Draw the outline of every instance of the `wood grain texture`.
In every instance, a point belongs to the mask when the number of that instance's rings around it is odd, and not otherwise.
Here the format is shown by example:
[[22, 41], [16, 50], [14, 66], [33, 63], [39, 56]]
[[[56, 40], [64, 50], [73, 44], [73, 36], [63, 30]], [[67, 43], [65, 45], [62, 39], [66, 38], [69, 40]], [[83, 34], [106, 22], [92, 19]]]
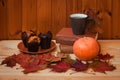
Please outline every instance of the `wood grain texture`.
[[99, 35], [99, 39], [120, 39], [120, 23], [119, 25], [120, 18], [119, 14], [120, 12], [119, 7], [120, 9], [120, 0], [0, 0], [0, 39], [20, 39], [20, 32], [23, 31], [32, 30], [38, 33], [43, 32], [47, 32], [48, 30], [52, 31], [54, 39], [58, 31], [64, 27], [70, 27], [71, 25], [69, 19], [70, 14], [75, 13], [82, 13], [87, 9], [92, 9], [96, 12], [100, 12], [100, 16], [103, 18], [103, 22], [100, 27], [102, 28], [104, 32], [103, 33]]
[[82, 13], [83, 12], [82, 9], [82, 0], [77, 0], [77, 11], [78, 13]]
[[37, 6], [37, 0], [22, 0], [22, 31], [33, 30], [33, 31], [37, 31], [37, 8], [36, 10]]
[[52, 0], [52, 25], [51, 29], [53, 32], [54, 33], [53, 36], [55, 36], [55, 35], [61, 28], [66, 27], [66, 0], [61, 0], [63, 1], [59, 0]]
[[82, 12], [87, 9], [94, 9], [92, 10], [96, 11], [96, 0], [84, 0], [80, 1], [82, 2]]
[[8, 34], [8, 39], [20, 39], [21, 27], [22, 23], [21, 22], [21, 17], [22, 19], [21, 14], [21, 0], [8, 0], [7, 3], [8, 4], [7, 7], [8, 12], [7, 13], [7, 18], [8, 22], [7, 20]]
[[113, 0], [112, 11], [112, 33], [111, 37], [114, 39], [120, 39], [120, 13], [119, 15], [120, 11], [120, 0]]
[[52, 7], [51, 3], [52, 5], [51, 0], [38, 0], [37, 3], [37, 27], [38, 25], [37, 31], [38, 33], [43, 32], [41, 33], [46, 33], [47, 31], [51, 31], [51, 26], [52, 28], [51, 24], [52, 24], [51, 18], [52, 20], [52, 15], [51, 17], [52, 13], [52, 9], [51, 5]]
[[112, 0], [97, 0], [97, 5], [96, 9], [97, 7], [97, 12], [99, 12], [99, 14], [98, 14], [102, 19], [101, 25], [99, 26], [103, 29], [103, 33], [101, 34], [100, 35], [101, 40], [102, 39], [106, 39], [111, 38], [111, 33], [112, 27], [111, 29], [112, 25], [111, 22], [112, 24], [112, 14], [111, 16], [112, 12]]
[[78, 3], [77, 5], [77, 0], [67, 0], [66, 9], [66, 20], [67, 24], [66, 22], [66, 27], [71, 27], [70, 20], [70, 15], [74, 13], [77, 13], [77, 9], [78, 11], [77, 7]]
[[7, 21], [7, 0], [0, 0], [0, 40], [4, 39], [8, 39], [8, 32], [7, 29], [8, 31], [7, 27], [7, 23], [6, 25]]

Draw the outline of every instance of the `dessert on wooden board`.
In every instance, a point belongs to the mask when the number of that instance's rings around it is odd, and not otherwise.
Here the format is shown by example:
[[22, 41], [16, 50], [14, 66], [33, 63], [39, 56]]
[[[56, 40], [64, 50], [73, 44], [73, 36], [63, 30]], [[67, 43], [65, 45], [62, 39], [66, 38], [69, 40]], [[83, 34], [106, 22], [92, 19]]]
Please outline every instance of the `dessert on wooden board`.
[[41, 48], [43, 50], [48, 49], [52, 47], [51, 45], [52, 41], [52, 32], [48, 31], [47, 33], [41, 33], [37, 35], [36, 33], [30, 30], [31, 31], [22, 32], [21, 37], [24, 47], [28, 49], [29, 52], [38, 52]]
[[[91, 59], [87, 60], [82, 60], [81, 58], [75, 57], [74, 59], [68, 54], [63, 53], [59, 52], [58, 51], [56, 55], [55, 55], [50, 52], [44, 53], [44, 52], [41, 54], [31, 54], [31, 53], [35, 53], [36, 52], [31, 52], [30, 54], [25, 54], [20, 52], [19, 54], [15, 54], [7, 57], [3, 60], [1, 64], [6, 64], [6, 66], [11, 67], [13, 67], [17, 65], [15, 64], [19, 64], [22, 69], [22, 71], [25, 75], [26, 74], [39, 71], [45, 69], [49, 68], [52, 72], [56, 72], [60, 73], [68, 71], [70, 68], [74, 73], [74, 71], [79, 72], [83, 72], [87, 71], [86, 72], [90, 69], [91, 69], [95, 72], [99, 72], [104, 73], [107, 71], [112, 71], [116, 69], [116, 67], [108, 62], [106, 62], [113, 58], [114, 57], [108, 54], [106, 54], [104, 55], [99, 53], [98, 55]], [[44, 35], [40, 34], [40, 35], [36, 37], [36, 35], [34, 35], [28, 38], [32, 38], [33, 42], [37, 41], [39, 44], [39, 39], [41, 43], [41, 41], [40, 37]], [[27, 47], [28, 49], [28, 45], [29, 39], [25, 39], [28, 40], [27, 43]], [[23, 46], [25, 47], [24, 43]], [[45, 45], [44, 47], [46, 48]], [[88, 53], [89, 55], [89, 50]], [[72, 55], [74, 55], [73, 53]], [[101, 66], [102, 64], [102, 68]]]

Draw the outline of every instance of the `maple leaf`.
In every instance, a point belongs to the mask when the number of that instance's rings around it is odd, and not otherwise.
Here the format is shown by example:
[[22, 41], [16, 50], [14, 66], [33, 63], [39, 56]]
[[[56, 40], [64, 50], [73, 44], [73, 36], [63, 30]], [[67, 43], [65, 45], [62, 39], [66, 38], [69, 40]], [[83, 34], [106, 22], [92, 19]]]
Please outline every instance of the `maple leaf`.
[[88, 63], [84, 63], [81, 61], [77, 59], [76, 60], [75, 62], [71, 64], [72, 68], [76, 70], [74, 71], [84, 71], [88, 69]]
[[25, 67], [27, 64], [30, 58], [30, 55], [29, 54], [25, 54], [21, 53], [15, 56], [17, 57], [15, 58], [17, 63], [22, 67]]
[[94, 10], [90, 9], [87, 9], [83, 12], [88, 15], [88, 17], [86, 25], [87, 27], [86, 32], [90, 32], [94, 33], [98, 32], [99, 33], [103, 33], [103, 31], [100, 26], [100, 24], [101, 24], [103, 20], [100, 16], [100, 11], [97, 12], [97, 14]]
[[105, 61], [102, 61], [98, 60], [96, 61], [92, 61], [94, 62], [90, 63], [89, 67], [91, 68], [96, 72], [106, 73], [104, 72], [106, 71], [112, 71], [117, 68], [114, 67], [114, 66], [109, 63]]
[[114, 57], [112, 56], [111, 55], [107, 53], [107, 54], [102, 55], [104, 54], [98, 54], [98, 56], [96, 56], [100, 59], [105, 60], [109, 60]]
[[67, 55], [62, 53], [58, 53], [56, 56], [51, 54], [46, 54], [47, 57], [45, 57], [43, 55], [42, 60], [44, 58], [44, 60], [50, 62], [50, 63], [55, 62], [61, 61], [61, 60], [66, 58], [67, 56]]
[[111, 71], [115, 69], [117, 69], [107, 61], [109, 60], [114, 57], [109, 54], [104, 54], [106, 55], [100, 54], [93, 60], [91, 61], [93, 62], [89, 63], [86, 61], [83, 62], [83, 61], [76, 59], [77, 60], [71, 59], [71, 57], [69, 55], [59, 54], [56, 56], [49, 54], [48, 54], [32, 55], [20, 53], [21, 54], [15, 55], [10, 56], [6, 58], [5, 57], [5, 61], [4, 59], [1, 64], [5, 64], [9, 67], [12, 67], [16, 65], [16, 63], [20, 64], [23, 69], [25, 69], [22, 71], [26, 74], [30, 73], [31, 72], [35, 72], [39, 70], [42, 70], [48, 68], [52, 68], [52, 71], [59, 72], [65, 72], [69, 69], [72, 68], [76, 71], [78, 72], [79, 71], [84, 71], [88, 69], [88, 68], [92, 68], [95, 72], [100, 72], [105, 73], [105, 71]]
[[23, 70], [24, 74], [27, 74], [33, 72], [37, 72], [38, 70], [42, 70], [47, 68], [47, 65], [45, 64], [43, 65], [37, 65], [33, 67], [29, 68], [27, 68]]
[[16, 64], [17, 63], [15, 59], [16, 55], [15, 54], [13, 55], [6, 58], [5, 57], [5, 61], [4, 59], [1, 64], [6, 64], [6, 66], [10, 67], [14, 67]]
[[36, 56], [34, 57], [29, 57], [31, 58], [27, 61], [29, 62], [26, 62], [26, 66], [22, 67], [26, 69], [28, 68], [32, 68], [38, 66], [40, 61], [39, 60]]
[[100, 16], [101, 11], [97, 12], [95, 12], [95, 11], [91, 9], [88, 9], [83, 12], [88, 15], [88, 18], [94, 20], [96, 22], [93, 24], [100, 24], [102, 22], [102, 18]]
[[52, 71], [59, 72], [66, 72], [69, 68], [70, 70], [70, 64], [65, 61], [60, 61], [62, 62], [59, 62], [52, 66]]

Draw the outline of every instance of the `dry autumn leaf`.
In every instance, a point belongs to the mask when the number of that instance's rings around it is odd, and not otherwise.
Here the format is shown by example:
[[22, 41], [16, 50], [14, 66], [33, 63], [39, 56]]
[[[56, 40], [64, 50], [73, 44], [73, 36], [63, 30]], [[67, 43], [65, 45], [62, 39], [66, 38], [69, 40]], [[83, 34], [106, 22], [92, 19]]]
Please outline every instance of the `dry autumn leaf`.
[[25, 54], [21, 53], [16, 55], [15, 54], [11, 56], [6, 57], [2, 62], [1, 65], [6, 64], [7, 67], [12, 67], [16, 66], [16, 62], [17, 63], [24, 69], [23, 72], [25, 74], [31, 73], [32, 72], [36, 72], [40, 70], [47, 69], [45, 68], [50, 68], [53, 70], [51, 71], [58, 72], [65, 72], [69, 69], [75, 70], [77, 72], [81, 71], [81, 72], [90, 69], [88, 68], [92, 68], [95, 72], [100, 72], [105, 73], [107, 71], [112, 71], [116, 69], [117, 68], [113, 65], [109, 63], [109, 60], [113, 58], [114, 57], [109, 54], [104, 54], [106, 55], [100, 54], [96, 57], [96, 58], [92, 60], [92, 63], [89, 63], [86, 61], [83, 62], [83, 61], [77, 59], [75, 60], [70, 58], [70, 56], [62, 54], [60, 54], [56, 56], [53, 55], [48, 53], [47, 54], [33, 55]]

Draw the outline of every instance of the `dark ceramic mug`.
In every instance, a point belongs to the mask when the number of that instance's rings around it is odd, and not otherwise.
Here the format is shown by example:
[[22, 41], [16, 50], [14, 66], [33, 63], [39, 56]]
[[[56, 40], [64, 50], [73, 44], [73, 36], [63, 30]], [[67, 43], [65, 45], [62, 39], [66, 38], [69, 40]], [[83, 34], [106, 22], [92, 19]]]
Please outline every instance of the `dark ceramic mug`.
[[71, 14], [70, 17], [70, 21], [72, 28], [73, 33], [76, 35], [84, 35], [86, 27], [87, 16], [88, 18], [87, 14], [81, 14], [77, 13], [79, 14]]

